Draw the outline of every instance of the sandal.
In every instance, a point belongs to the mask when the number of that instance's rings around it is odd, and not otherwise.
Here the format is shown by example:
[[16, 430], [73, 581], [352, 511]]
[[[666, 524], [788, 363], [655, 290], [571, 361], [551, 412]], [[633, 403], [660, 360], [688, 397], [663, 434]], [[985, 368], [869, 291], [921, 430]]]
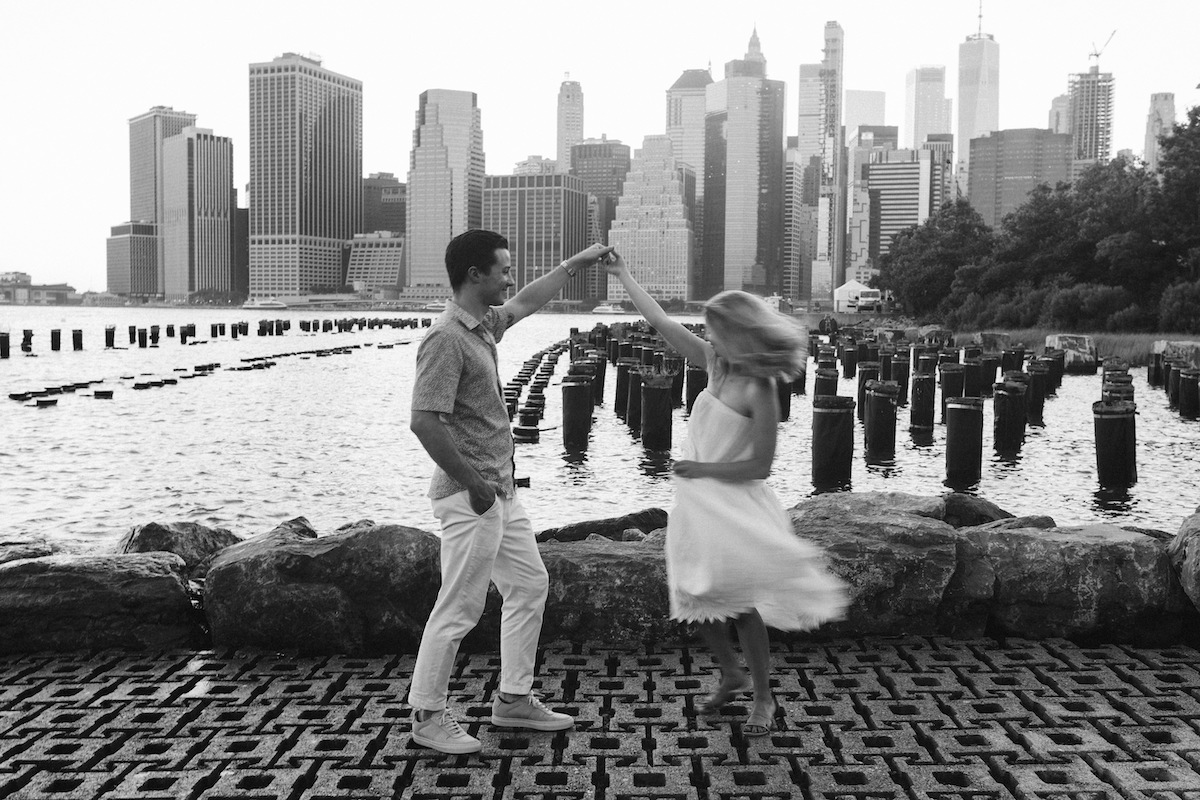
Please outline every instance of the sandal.
[[711, 714], [720, 712], [723, 707], [738, 694], [751, 688], [751, 683], [749, 674], [743, 671], [740, 678], [734, 683], [727, 682], [724, 675], [717, 689], [705, 698], [700, 700], [697, 705], [697, 711], [702, 714]]
[[746, 722], [742, 726], [742, 733], [748, 737], [760, 737], [765, 736], [772, 731], [777, 729], [777, 724], [775, 717], [779, 710], [778, 703], [773, 700], [770, 715], [764, 715], [753, 712], [749, 715]]

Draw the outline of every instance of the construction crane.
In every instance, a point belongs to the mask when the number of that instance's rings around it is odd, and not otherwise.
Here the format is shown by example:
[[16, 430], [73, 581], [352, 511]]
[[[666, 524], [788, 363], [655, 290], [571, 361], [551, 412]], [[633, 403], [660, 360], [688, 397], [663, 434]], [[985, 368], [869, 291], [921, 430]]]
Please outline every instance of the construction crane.
[[1102, 46], [1098, 50], [1093, 41], [1092, 46], [1092, 50], [1089, 54], [1089, 58], [1095, 60], [1095, 65], [1098, 70], [1100, 56], [1112, 39], [1116, 32], [1115, 28], [1114, 30]]

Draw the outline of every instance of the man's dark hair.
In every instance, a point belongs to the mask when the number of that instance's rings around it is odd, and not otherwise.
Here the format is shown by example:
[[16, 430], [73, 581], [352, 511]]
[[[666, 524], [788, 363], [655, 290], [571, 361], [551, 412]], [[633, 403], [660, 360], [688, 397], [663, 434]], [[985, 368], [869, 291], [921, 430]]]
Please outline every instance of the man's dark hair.
[[465, 282], [469, 268], [474, 266], [487, 274], [497, 261], [495, 251], [499, 249], [508, 249], [509, 245], [506, 238], [495, 232], [481, 229], [471, 229], [453, 238], [448, 245], [445, 252], [445, 263], [452, 290], [456, 290]]

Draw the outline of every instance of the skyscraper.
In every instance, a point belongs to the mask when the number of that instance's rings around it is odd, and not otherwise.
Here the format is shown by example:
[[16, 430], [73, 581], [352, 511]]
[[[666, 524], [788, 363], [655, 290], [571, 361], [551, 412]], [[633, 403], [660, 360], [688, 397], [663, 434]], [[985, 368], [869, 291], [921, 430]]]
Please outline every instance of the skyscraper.
[[[617, 140], [610, 140], [603, 134], [600, 139], [587, 139], [574, 145], [570, 153], [571, 174], [581, 179], [585, 192], [595, 199], [594, 205], [593, 234], [599, 241], [607, 243], [609, 231], [616, 214], [616, 207], [627, 174], [631, 166], [630, 147]], [[584, 297], [606, 299], [607, 280], [601, 271], [584, 271], [589, 282], [584, 291]]]
[[869, 248], [870, 256], [875, 264], [890, 251], [894, 236], [905, 228], [923, 223], [935, 212], [936, 185], [943, 180], [944, 166], [937, 161], [932, 151], [903, 149], [885, 151], [877, 155], [877, 160], [866, 167], [871, 219]]
[[[130, 234], [131, 226], [121, 226], [121, 244], [108, 250], [109, 257], [119, 259], [108, 264], [109, 276], [119, 275], [116, 286], [131, 287], [126, 291], [145, 297], [161, 297], [163, 293], [163, 243], [158, 225], [163, 217], [163, 141], [195, 123], [196, 115], [163, 106], [155, 106], [148, 111], [129, 120], [130, 223], [146, 223], [156, 226], [148, 232], [144, 225], [138, 225], [136, 234]], [[146, 263], [147, 236], [151, 236], [152, 265]], [[136, 262], [122, 260], [124, 256], [136, 254]], [[129, 236], [136, 236], [136, 245], [127, 246], [132, 240]]]
[[811, 274], [816, 244], [820, 159], [819, 155], [811, 155], [805, 159], [799, 146], [799, 137], [788, 137], [788, 146], [785, 152], [783, 269], [781, 295], [800, 305], [807, 305], [811, 298], [812, 278]]
[[954, 135], [949, 133], [935, 134], [927, 134], [925, 140], [918, 149], [930, 152], [935, 166], [934, 174], [935, 180], [931, 202], [934, 214], [946, 203], [955, 199], [956, 187], [954, 178], [955, 156]]
[[[517, 291], [555, 268], [558, 264], [586, 247], [588, 222], [587, 195], [582, 181], [578, 177], [559, 174], [487, 176], [483, 196], [483, 227], [500, 232], [508, 239], [513, 277]], [[586, 275], [597, 270], [584, 270], [571, 279], [561, 292], [564, 299], [582, 300], [586, 289]]]
[[845, 156], [845, 131], [843, 126], [844, 44], [844, 31], [836, 21], [829, 21], [825, 25], [823, 59], [821, 64], [822, 102], [821, 130], [822, 138], [821, 164], [822, 168], [818, 214], [817, 259], [813, 267], [813, 297], [832, 297], [832, 289], [845, 283], [845, 242], [847, 195], [847, 168]]
[[1150, 108], [1148, 113], [1143, 158], [1149, 170], [1157, 170], [1160, 150], [1159, 137], [1165, 134], [1170, 135], [1176, 120], [1176, 116], [1173, 93], [1153, 93], [1151, 97]]
[[[675, 160], [671, 138], [662, 135], [645, 137], [642, 148], [636, 151], [617, 207], [608, 242], [626, 259], [635, 278], [652, 296], [662, 299], [688, 299], [690, 273], [692, 261], [693, 235], [689, 205], [694, 198], [695, 180], [692, 168]], [[628, 300], [628, 295], [616, 277], [608, 276], [607, 300]]]
[[902, 146], [911, 149], [919, 148], [929, 133], [949, 133], [951, 129], [950, 101], [945, 97], [945, 66], [921, 66], [908, 72], [906, 87], [906, 109], [905, 124], [902, 130]]
[[485, 168], [481, 115], [475, 92], [431, 89], [421, 93], [416, 118], [407, 184], [406, 262], [408, 286], [450, 287], [445, 267], [445, 248], [453, 237], [467, 230], [481, 227]]
[[999, 46], [992, 35], [983, 33], [980, 20], [980, 29], [959, 45], [957, 138], [959, 149], [957, 173], [959, 191], [965, 195], [968, 190], [968, 178], [971, 140], [999, 128]]
[[852, 134], [847, 148], [849, 169], [848, 182], [849, 193], [846, 277], [867, 285], [871, 278], [878, 274], [877, 251], [873, 253], [871, 247], [872, 213], [872, 196], [868, 186], [867, 168], [870, 164], [884, 161], [886, 152], [898, 149], [898, 126], [860, 125]]
[[163, 217], [159, 225], [162, 248], [163, 293], [166, 300], [186, 300], [191, 293], [206, 290], [227, 292], [233, 289], [233, 219], [236, 191], [233, 185], [233, 145], [228, 137], [216, 136], [209, 130], [190, 126], [163, 141], [162, 172]]
[[571, 148], [577, 143], [583, 140], [584, 120], [584, 99], [581, 85], [576, 81], [564, 80], [560, 86], [557, 109], [557, 149], [556, 158], [559, 172], [569, 173], [572, 167], [571, 158]]
[[1087, 73], [1072, 73], [1069, 78], [1069, 93], [1071, 101], [1071, 132], [1073, 136], [1076, 161], [1107, 162], [1111, 156], [1111, 145], [1114, 81], [1111, 73], [1100, 73], [1098, 65], [1093, 65]]
[[844, 128], [847, 138], [852, 138], [861, 126], [883, 126], [885, 122], [886, 93], [882, 91], [853, 90], [848, 88], [845, 92], [844, 111]]
[[250, 127], [250, 293], [252, 297], [304, 294], [315, 290], [340, 288], [343, 284], [345, 260], [352, 237], [362, 223], [362, 82], [326, 69], [316, 57], [287, 53], [271, 61], [249, 65]]
[[1072, 179], [1072, 135], [1041, 129], [1010, 129], [993, 132], [970, 142], [972, 169], [970, 175], [969, 202], [987, 224], [996, 227], [1010, 213], [1027, 200], [1029, 192], [1042, 183], [1052, 186]]
[[693, 262], [689, 274], [689, 286], [694, 287], [698, 284], [702, 263], [702, 240], [704, 221], [704, 163], [706, 96], [707, 88], [713, 81], [708, 69], [690, 69], [684, 71], [666, 93], [666, 134], [670, 138], [675, 159], [692, 170], [695, 177], [695, 201], [692, 208]]
[[704, 261], [698, 299], [705, 299], [724, 289], [740, 289], [764, 295], [776, 293], [782, 288], [784, 112], [784, 83], [766, 79], [766, 63], [756, 31], [752, 35], [744, 59], [726, 62], [724, 79], [707, 86], [705, 157], [705, 200]]

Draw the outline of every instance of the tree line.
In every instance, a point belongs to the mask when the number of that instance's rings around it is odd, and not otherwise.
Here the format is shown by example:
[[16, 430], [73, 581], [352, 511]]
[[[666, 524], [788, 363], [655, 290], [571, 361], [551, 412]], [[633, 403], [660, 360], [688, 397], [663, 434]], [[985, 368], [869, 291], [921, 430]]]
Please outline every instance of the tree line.
[[1157, 170], [1120, 158], [1090, 167], [1071, 184], [1041, 185], [993, 230], [963, 198], [948, 203], [922, 224], [896, 234], [873, 285], [890, 291], [905, 312], [924, 322], [938, 322], [955, 329], [1052, 327], [1080, 331], [1200, 333], [1200, 106], [1190, 109], [1185, 120], [1159, 139], [1161, 147]]

